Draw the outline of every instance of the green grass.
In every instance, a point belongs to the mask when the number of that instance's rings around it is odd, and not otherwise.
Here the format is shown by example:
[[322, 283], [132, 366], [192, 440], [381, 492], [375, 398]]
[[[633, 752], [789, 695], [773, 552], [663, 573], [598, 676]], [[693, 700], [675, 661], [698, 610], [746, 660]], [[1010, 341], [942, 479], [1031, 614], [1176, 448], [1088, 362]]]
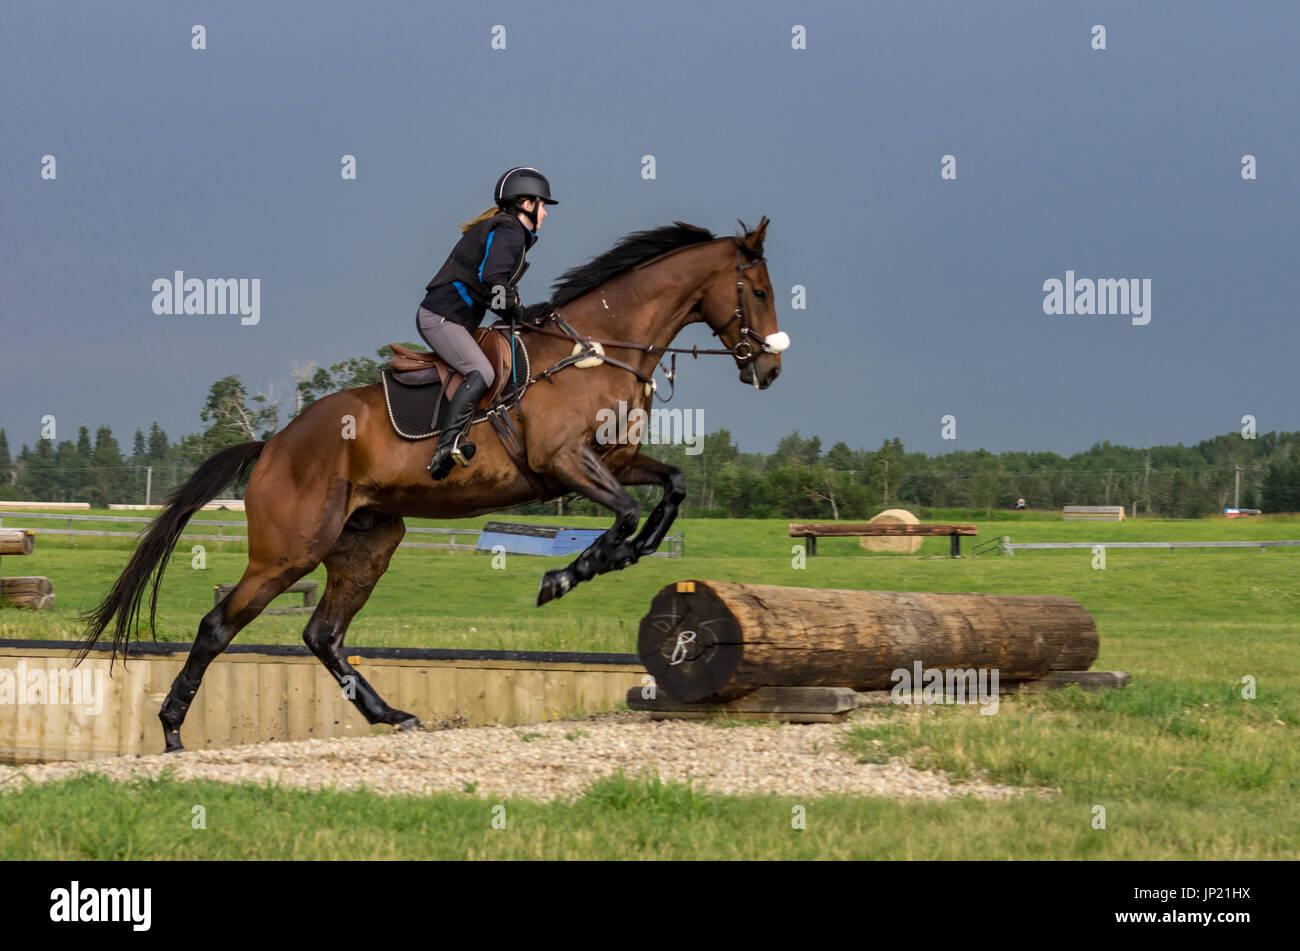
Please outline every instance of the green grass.
[[[1062, 793], [999, 803], [965, 798], [944, 802], [904, 801], [870, 797], [713, 796], [685, 784], [616, 775], [595, 783], [573, 804], [477, 798], [469, 793], [385, 798], [369, 792], [303, 791], [280, 787], [148, 779], [124, 784], [89, 776], [0, 795], [0, 858], [71, 859], [591, 859], [781, 859], [1297, 858], [1296, 785], [1264, 767], [1238, 770], [1215, 758], [1210, 766], [1179, 770], [1162, 763], [1122, 764], [1138, 751], [1097, 738], [1091, 759], [1115, 761], [1116, 788], [1075, 789], [1097, 782], [1098, 767], [1076, 782], [1071, 777], [1075, 757], [1055, 762], [1042, 749], [1022, 757], [1045, 765], [1008, 765], [1061, 781]], [[206, 829], [192, 829], [195, 805], [205, 808]], [[1106, 829], [1092, 828], [1096, 805], [1106, 808]], [[806, 829], [791, 827], [796, 806], [806, 811]], [[504, 806], [505, 829], [495, 829], [491, 823], [497, 806]], [[1018, 728], [1011, 740], [997, 744], [1013, 752], [1021, 741]]]
[[[1008, 802], [908, 802], [849, 796], [815, 799], [713, 796], [683, 785], [615, 775], [573, 805], [509, 801], [505, 831], [491, 828], [491, 803], [467, 793], [388, 799], [373, 794], [162, 781], [126, 786], [90, 777], [0, 795], [0, 856], [51, 858], [353, 858], [1300, 858], [1300, 742], [1300, 550], [1109, 550], [1106, 570], [1094, 570], [1088, 550], [1025, 552], [1011, 558], [861, 557], [852, 540], [824, 540], [804, 570], [793, 568], [785, 521], [696, 520], [678, 524], [686, 537], [686, 558], [651, 560], [580, 586], [560, 601], [537, 610], [533, 601], [540, 572], [564, 560], [510, 556], [505, 571], [493, 571], [488, 556], [401, 550], [349, 634], [348, 644], [632, 651], [639, 619], [657, 589], [679, 578], [716, 578], [827, 588], [1068, 594], [1096, 617], [1102, 642], [1096, 669], [1127, 669], [1135, 679], [1127, 689], [1088, 694], [1074, 688], [1034, 697], [1004, 697], [997, 715], [981, 717], [973, 707], [883, 708], [881, 717], [845, 732], [844, 748], [869, 763], [900, 757], [919, 767], [1049, 792]], [[75, 634], [75, 612], [101, 597], [125, 562], [126, 549], [40, 538], [34, 557], [4, 560], [4, 571], [50, 575], [60, 598], [56, 612], [0, 611], [0, 637], [65, 637]], [[981, 537], [1010, 534], [1015, 541], [1211, 540], [1300, 538], [1300, 518], [1250, 520], [981, 523]], [[239, 577], [243, 555], [209, 549], [206, 572], [177, 557], [164, 583], [159, 623], [163, 639], [184, 640], [211, 601], [211, 585]], [[297, 643], [305, 617], [266, 617], [239, 636], [242, 643]], [[207, 808], [208, 830], [190, 829], [191, 806]], [[807, 808], [807, 830], [791, 829], [792, 808]], [[1242, 678], [1255, 678], [1257, 698], [1242, 699]], [[1091, 827], [1096, 806], [1106, 809], [1106, 830]], [[935, 539], [925, 550], [942, 556], [948, 539]], [[720, 743], [738, 723], [717, 721]], [[571, 524], [605, 524], [601, 519], [562, 519]]]

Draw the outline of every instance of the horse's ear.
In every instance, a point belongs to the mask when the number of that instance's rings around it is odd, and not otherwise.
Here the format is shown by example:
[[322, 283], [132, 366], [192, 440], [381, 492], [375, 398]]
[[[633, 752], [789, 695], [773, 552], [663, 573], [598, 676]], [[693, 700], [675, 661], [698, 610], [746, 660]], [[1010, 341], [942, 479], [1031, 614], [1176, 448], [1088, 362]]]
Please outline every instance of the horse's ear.
[[767, 216], [763, 216], [759, 224], [755, 229], [751, 230], [741, 220], [742, 235], [738, 238], [752, 253], [761, 254], [766, 230], [769, 220]]

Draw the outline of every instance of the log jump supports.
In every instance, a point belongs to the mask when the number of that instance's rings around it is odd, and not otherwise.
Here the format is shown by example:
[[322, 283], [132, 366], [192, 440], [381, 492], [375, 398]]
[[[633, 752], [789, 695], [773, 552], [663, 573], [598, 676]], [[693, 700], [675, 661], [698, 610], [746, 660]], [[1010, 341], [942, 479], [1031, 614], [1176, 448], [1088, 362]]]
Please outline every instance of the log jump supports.
[[[39, 609], [55, 606], [53, 586], [48, 578], [37, 576], [24, 577], [0, 578], [0, 606], [6, 601], [15, 606]], [[34, 549], [34, 534], [31, 530], [0, 528], [0, 555], [30, 555]]]
[[629, 692], [629, 706], [638, 709], [685, 711], [699, 705], [729, 704], [728, 709], [763, 712], [759, 691], [776, 705], [775, 714], [798, 712], [792, 688], [823, 688], [811, 713], [842, 714], [845, 708], [844, 691], [888, 690], [897, 682], [892, 673], [919, 663], [930, 669], [997, 669], [1001, 684], [1031, 681], [1106, 683], [1097, 674], [1073, 677], [1062, 672], [1086, 672], [1097, 656], [1100, 641], [1093, 618], [1077, 601], [1063, 596], [1040, 595], [960, 594], [829, 590], [697, 580], [671, 583], [659, 592], [639, 627], [638, 654], [663, 698], [649, 701], [638, 691]]
[[802, 537], [805, 541], [805, 553], [810, 557], [816, 554], [817, 537], [869, 537], [873, 536], [908, 537], [951, 536], [950, 552], [952, 557], [960, 557], [960, 536], [977, 536], [977, 526], [968, 524], [914, 524], [880, 523], [789, 523], [788, 530], [790, 537]]
[[[282, 594], [302, 593], [303, 602], [301, 606], [267, 608], [261, 613], [270, 615], [281, 614], [310, 614], [315, 611], [318, 601], [318, 582], [313, 579], [302, 579], [287, 588]], [[230, 583], [228, 584], [218, 584], [214, 586], [214, 608], [238, 585]]]

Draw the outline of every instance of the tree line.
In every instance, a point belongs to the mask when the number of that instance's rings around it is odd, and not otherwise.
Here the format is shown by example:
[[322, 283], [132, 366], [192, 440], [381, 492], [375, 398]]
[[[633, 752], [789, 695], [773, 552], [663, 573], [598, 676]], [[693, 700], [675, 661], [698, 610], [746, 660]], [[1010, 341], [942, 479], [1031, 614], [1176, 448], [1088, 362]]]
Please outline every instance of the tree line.
[[[1212, 514], [1234, 504], [1270, 512], [1300, 512], [1300, 432], [1219, 435], [1192, 446], [1125, 447], [1103, 442], [1079, 453], [958, 451], [936, 455], [907, 451], [898, 437], [884, 441], [878, 449], [852, 448], [841, 440], [824, 450], [820, 437], [793, 432], [781, 439], [773, 453], [742, 452], [727, 429], [703, 436], [700, 452], [688, 454], [684, 445], [645, 445], [646, 453], [684, 470], [689, 493], [681, 514], [692, 517], [864, 519], [886, 507], [983, 510], [1010, 509], [1022, 497], [1030, 509], [1058, 509], [1067, 504], [1122, 505], [1141, 516], [1188, 518]], [[76, 440], [40, 439], [13, 454], [5, 431], [0, 429], [0, 497], [36, 501], [85, 501], [98, 508], [112, 502], [159, 502], [209, 456], [227, 446], [248, 440], [270, 438], [280, 427], [280, 406], [263, 394], [250, 394], [238, 377], [229, 375], [213, 384], [199, 414], [204, 429], [172, 441], [157, 423], [135, 431], [127, 455], [108, 426], [78, 428]], [[295, 367], [297, 385], [290, 420], [318, 398], [337, 390], [375, 382], [391, 354], [386, 346], [371, 357], [352, 358], [327, 368]], [[561, 500], [518, 507], [521, 514], [605, 514], [599, 505], [573, 494]], [[648, 506], [658, 502], [658, 489], [632, 486], [629, 490]]]
[[1260, 434], [1252, 440], [1235, 434], [1217, 436], [1192, 446], [1123, 447], [1104, 442], [1068, 456], [1050, 452], [955, 451], [938, 455], [907, 451], [899, 439], [885, 440], [877, 450], [853, 449], [841, 440], [824, 451], [819, 436], [785, 435], [772, 454], [742, 453], [726, 429], [704, 436], [702, 453], [687, 456], [682, 446], [647, 446], [646, 451], [686, 472], [689, 495], [686, 512], [692, 516], [864, 519], [889, 506], [918, 509], [963, 509], [986, 514], [1012, 508], [1023, 498], [1027, 508], [1060, 510], [1065, 505], [1121, 505], [1140, 516], [1194, 518], [1218, 512], [1235, 504], [1268, 512], [1300, 512], [1300, 432]]

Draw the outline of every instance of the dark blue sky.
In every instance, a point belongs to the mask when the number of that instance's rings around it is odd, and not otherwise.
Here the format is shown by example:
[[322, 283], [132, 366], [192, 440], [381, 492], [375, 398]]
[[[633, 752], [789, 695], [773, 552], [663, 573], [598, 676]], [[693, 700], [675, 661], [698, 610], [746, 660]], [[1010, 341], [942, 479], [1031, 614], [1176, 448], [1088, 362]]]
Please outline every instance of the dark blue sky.
[[[704, 408], [707, 431], [728, 426], [744, 450], [769, 451], [792, 429], [870, 449], [896, 434], [911, 449], [1083, 449], [1102, 438], [1132, 444], [1195, 442], [1255, 416], [1261, 431], [1300, 428], [1295, 369], [1300, 337], [1293, 305], [1300, 190], [1296, 175], [1300, 5], [1190, 2], [608, 3], [67, 3], [7, 1], [0, 10], [0, 277], [0, 422], [14, 447], [37, 440], [42, 415], [56, 415], [59, 441], [108, 422], [123, 445], [156, 418], [173, 438], [200, 428], [198, 413], [211, 382], [230, 373], [290, 404], [292, 362], [327, 364], [414, 336], [414, 309], [457, 234], [456, 223], [484, 208], [499, 172], [518, 163], [542, 168], [562, 202], [545, 224], [522, 288], [526, 302], [543, 299], [553, 278], [631, 231], [683, 219], [724, 233], [769, 214], [768, 261], [783, 326], [793, 339], [779, 382], [762, 394], [740, 384], [729, 360], [686, 362], [673, 406]], [[152, 282], [180, 268], [187, 276], [260, 278], [261, 323], [242, 327], [237, 318], [154, 316]], [[1088, 278], [1150, 278], [1152, 321], [1044, 315], [1042, 283], [1069, 270]], [[340, 156], [357, 155], [359, 180], [340, 179]], [[939, 439], [942, 415], [957, 416], [958, 441]], [[791, 312], [789, 288], [806, 285], [808, 309]], [[939, 178], [943, 154], [957, 156], [957, 181]], [[207, 27], [207, 50], [190, 50], [190, 27]], [[1093, 23], [1107, 27], [1107, 50], [1089, 48]], [[508, 49], [490, 49], [492, 25], [506, 25]], [[1259, 180], [1241, 180], [1245, 153], [1257, 156]], [[792, 25], [807, 26], [807, 50], [791, 50]], [[656, 156], [657, 180], [641, 180], [642, 155]], [[40, 179], [44, 154], [57, 158], [57, 181]], [[709, 342], [707, 330], [692, 327], [678, 342]]]

